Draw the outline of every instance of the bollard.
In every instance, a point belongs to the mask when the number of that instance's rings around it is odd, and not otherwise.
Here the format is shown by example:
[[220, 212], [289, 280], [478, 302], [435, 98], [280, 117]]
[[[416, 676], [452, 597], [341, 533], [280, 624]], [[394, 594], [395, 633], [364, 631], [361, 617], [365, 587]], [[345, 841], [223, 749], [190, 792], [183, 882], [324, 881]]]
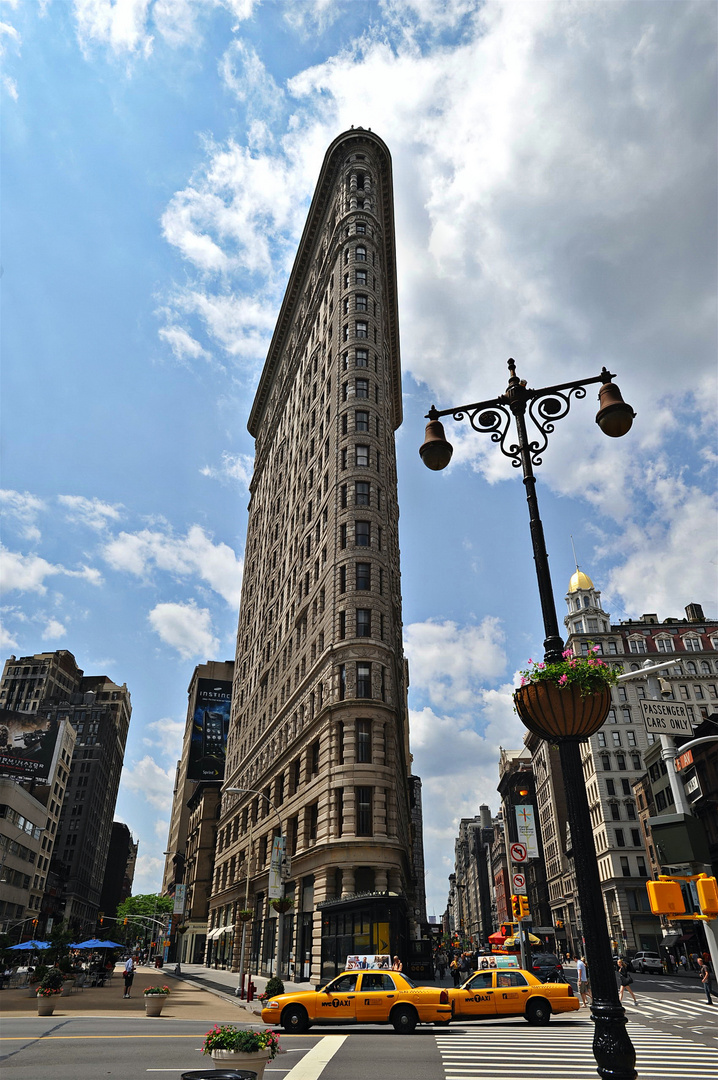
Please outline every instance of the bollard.
[[254, 992], [256, 988], [251, 979], [251, 975], [250, 974], [247, 989], [247, 1001], [248, 1003], [252, 1001], [254, 997]]

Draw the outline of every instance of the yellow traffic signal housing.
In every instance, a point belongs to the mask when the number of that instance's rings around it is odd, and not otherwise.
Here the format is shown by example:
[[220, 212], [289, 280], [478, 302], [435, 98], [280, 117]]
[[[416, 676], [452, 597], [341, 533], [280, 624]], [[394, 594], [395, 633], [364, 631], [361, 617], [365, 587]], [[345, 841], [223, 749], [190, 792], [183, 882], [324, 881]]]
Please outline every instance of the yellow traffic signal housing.
[[512, 913], [515, 919], [520, 920], [522, 912], [521, 905], [521, 898], [517, 895], [512, 895], [511, 897]]
[[561, 919], [557, 919], [555, 923], [555, 927], [560, 930], [564, 929], [564, 921]]
[[519, 896], [520, 912], [521, 917], [529, 916], [530, 914], [529, 904], [527, 896]]
[[685, 905], [680, 884], [676, 881], [647, 881], [646, 886], [652, 914], [681, 914], [685, 912]]
[[701, 877], [695, 882], [697, 891], [699, 905], [702, 913], [709, 916], [718, 916], [718, 884], [715, 877]]

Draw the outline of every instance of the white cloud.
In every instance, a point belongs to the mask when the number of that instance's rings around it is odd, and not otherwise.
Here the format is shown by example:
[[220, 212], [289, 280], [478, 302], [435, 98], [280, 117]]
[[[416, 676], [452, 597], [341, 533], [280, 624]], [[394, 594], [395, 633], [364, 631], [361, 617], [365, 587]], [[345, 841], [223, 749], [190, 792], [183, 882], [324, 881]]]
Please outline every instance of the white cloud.
[[150, 612], [148, 618], [153, 628], [164, 642], [177, 650], [182, 658], [187, 660], [199, 657], [209, 659], [216, 655], [219, 647], [219, 640], [212, 634], [211, 615], [208, 609], [201, 609], [191, 602], [186, 604], [176, 603], [160, 603]]
[[0, 624], [0, 648], [5, 652], [12, 650], [17, 650], [19, 647], [17, 640], [12, 635], [12, 634], [4, 625]]
[[59, 620], [52, 618], [48, 618], [41, 636], [43, 641], [55, 641], [66, 636], [67, 631], [65, 626]]
[[267, 125], [277, 118], [283, 105], [283, 94], [259, 57], [255, 49], [240, 40], [235, 39], [223, 55], [219, 65], [219, 70], [225, 84], [239, 100], [247, 105], [249, 119], [260, 119]]
[[475, 702], [477, 689], [482, 680], [493, 680], [502, 674], [506, 667], [506, 655], [503, 647], [504, 637], [498, 618], [486, 617], [480, 624], [460, 627], [453, 621], [438, 622], [434, 620], [410, 624], [404, 628], [404, 645], [410, 664], [410, 682], [414, 691], [421, 690], [433, 705], [445, 709], [471, 709]]
[[45, 510], [45, 503], [39, 498], [27, 492], [22, 493], [4, 488], [0, 493], [0, 501], [4, 516], [14, 518], [20, 523], [22, 535], [28, 540], [35, 541], [40, 539], [41, 534], [37, 524], [37, 518], [40, 513]]
[[169, 345], [176, 358], [180, 360], [207, 358], [209, 354], [184, 328], [175, 325], [159, 329], [159, 337]]
[[143, 53], [146, 57], [151, 52], [153, 39], [147, 28], [147, 18], [151, 0], [74, 0], [73, 4], [79, 42], [85, 52], [90, 45], [107, 45], [116, 54]]
[[7, 75], [3, 75], [2, 82], [4, 87], [8, 95], [15, 101], [17, 101], [19, 96], [16, 80]]
[[165, 717], [148, 723], [145, 728], [145, 734], [142, 741], [146, 746], [160, 747], [164, 754], [175, 760], [180, 758], [185, 727], [185, 720], [176, 720], [170, 717]]
[[102, 583], [100, 571], [84, 565], [80, 570], [72, 570], [60, 565], [54, 565], [39, 556], [12, 552], [0, 545], [0, 591], [36, 592], [41, 594], [46, 592], [45, 579], [57, 575], [61, 575], [83, 579], [96, 586]]
[[222, 543], [214, 544], [199, 524], [189, 527], [186, 537], [176, 537], [170, 533], [146, 530], [135, 533], [122, 532], [102, 548], [104, 557], [114, 569], [128, 572], [140, 577], [148, 577], [152, 568], [168, 572], [179, 579], [194, 576], [205, 582], [232, 607], [238, 607], [241, 588], [242, 562], [228, 545]]
[[67, 520], [76, 523], [81, 524], [98, 531], [104, 531], [110, 522], [119, 521], [121, 516], [118, 506], [106, 503], [96, 498], [89, 499], [83, 496], [59, 495], [57, 500], [67, 511], [66, 516]]
[[200, 470], [202, 475], [212, 478], [235, 480], [242, 489], [248, 491], [253, 471], [254, 461], [252, 456], [244, 454], [231, 454], [225, 451], [222, 455], [221, 465], [219, 467], [205, 466]]
[[170, 767], [164, 771], [151, 756], [147, 755], [141, 759], [123, 767], [121, 779], [121, 788], [130, 790], [134, 796], [145, 800], [155, 809], [167, 814], [171, 811], [175, 772], [175, 767]]

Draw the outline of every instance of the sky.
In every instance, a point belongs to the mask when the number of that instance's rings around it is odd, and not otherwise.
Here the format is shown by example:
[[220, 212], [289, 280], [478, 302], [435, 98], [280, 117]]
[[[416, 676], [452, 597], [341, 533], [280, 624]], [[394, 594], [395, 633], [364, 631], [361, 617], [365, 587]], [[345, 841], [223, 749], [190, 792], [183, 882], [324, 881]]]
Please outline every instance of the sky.
[[412, 766], [423, 781], [428, 910], [440, 916], [445, 907], [458, 821], [485, 803], [496, 813], [499, 747], [520, 748], [523, 731], [510, 703], [517, 672], [540, 653], [543, 635], [521, 477], [487, 437], [449, 419], [455, 458], [445, 473], [429, 473], [418, 457], [427, 411], [493, 398], [505, 390], [510, 356], [531, 387], [596, 376], [606, 365], [638, 416], [625, 439], [606, 439], [594, 422], [594, 389], [557, 425], [537, 475], [559, 619], [575, 559], [594, 581], [614, 622], [649, 612], [681, 618], [690, 601], [717, 615], [716, 524], [716, 131], [717, 9], [712, 2], [513, 3], [467, 0], [0, 0], [2, 63], [2, 657], [69, 648], [86, 674], [105, 674], [131, 689], [133, 712], [116, 814], [141, 842], [134, 892], [159, 889], [190, 677], [197, 662], [234, 657], [253, 448], [246, 421], [323, 156], [332, 139], [353, 125], [369, 127], [385, 140], [393, 157], [404, 412], [397, 438], [405, 650], [409, 658]]

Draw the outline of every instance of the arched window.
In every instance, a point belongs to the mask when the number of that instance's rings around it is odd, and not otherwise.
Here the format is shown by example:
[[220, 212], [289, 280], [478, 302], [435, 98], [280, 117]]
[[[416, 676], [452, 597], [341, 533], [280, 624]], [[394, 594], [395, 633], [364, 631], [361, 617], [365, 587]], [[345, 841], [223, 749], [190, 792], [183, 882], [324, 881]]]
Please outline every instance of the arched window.
[[590, 604], [590, 600], [588, 596], [584, 596], [583, 599], [583, 605], [586, 609]]

